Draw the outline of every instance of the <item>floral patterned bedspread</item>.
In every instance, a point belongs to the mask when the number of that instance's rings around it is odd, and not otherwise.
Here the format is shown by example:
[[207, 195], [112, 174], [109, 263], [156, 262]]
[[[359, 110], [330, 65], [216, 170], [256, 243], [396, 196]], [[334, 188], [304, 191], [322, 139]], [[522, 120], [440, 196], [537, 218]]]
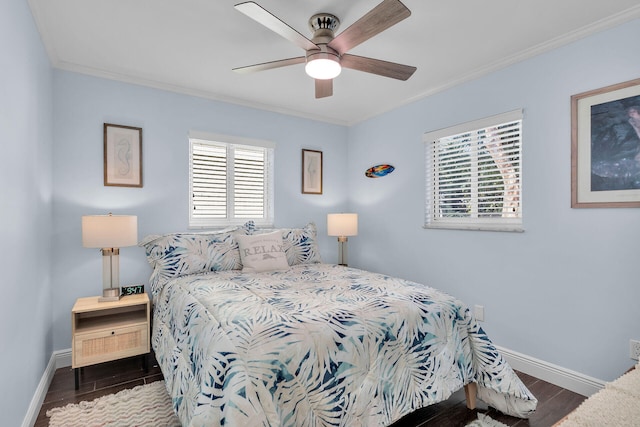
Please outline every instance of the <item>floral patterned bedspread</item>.
[[447, 294], [421, 284], [341, 266], [325, 264], [295, 265], [285, 272], [245, 273], [235, 270], [179, 277], [168, 282], [155, 297], [153, 346], [176, 411], [183, 426], [387, 426], [412, 411], [443, 400], [469, 382], [478, 382], [478, 398], [507, 414], [526, 417], [535, 410], [537, 402], [495, 348], [463, 303]]

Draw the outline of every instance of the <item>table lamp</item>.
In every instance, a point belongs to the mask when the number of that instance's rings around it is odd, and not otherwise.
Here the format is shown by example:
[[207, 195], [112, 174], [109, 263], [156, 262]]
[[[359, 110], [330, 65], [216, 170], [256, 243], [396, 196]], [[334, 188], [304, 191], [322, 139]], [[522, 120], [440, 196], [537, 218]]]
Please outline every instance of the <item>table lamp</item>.
[[358, 231], [358, 215], [355, 213], [338, 213], [334, 214], [328, 214], [327, 219], [328, 236], [338, 236], [339, 254], [339, 265], [347, 266], [347, 246], [348, 236], [356, 236]]
[[137, 230], [137, 216], [127, 215], [91, 215], [82, 217], [82, 239], [84, 247], [93, 248], [100, 248], [103, 256], [103, 295], [99, 298], [99, 302], [110, 301], [117, 301], [120, 297], [119, 268], [119, 248], [136, 245], [138, 241]]

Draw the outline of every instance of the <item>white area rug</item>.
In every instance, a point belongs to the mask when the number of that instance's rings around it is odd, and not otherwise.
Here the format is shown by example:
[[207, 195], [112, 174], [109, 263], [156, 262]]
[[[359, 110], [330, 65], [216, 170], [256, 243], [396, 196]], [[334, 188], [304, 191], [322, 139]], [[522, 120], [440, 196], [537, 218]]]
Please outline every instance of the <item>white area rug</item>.
[[478, 419], [466, 425], [466, 427], [509, 427], [504, 424], [495, 420], [486, 415], [479, 413], [478, 415]]
[[153, 383], [121, 391], [115, 394], [107, 395], [89, 402], [82, 402], [48, 410], [46, 414], [50, 418], [49, 427], [98, 427], [168, 426], [178, 427], [182, 426], [174, 414], [171, 404], [171, 400], [166, 390], [164, 381], [157, 381]]
[[640, 427], [640, 363], [636, 368], [614, 381], [605, 385], [605, 387], [587, 399], [573, 412], [567, 418], [556, 426], [561, 427]]

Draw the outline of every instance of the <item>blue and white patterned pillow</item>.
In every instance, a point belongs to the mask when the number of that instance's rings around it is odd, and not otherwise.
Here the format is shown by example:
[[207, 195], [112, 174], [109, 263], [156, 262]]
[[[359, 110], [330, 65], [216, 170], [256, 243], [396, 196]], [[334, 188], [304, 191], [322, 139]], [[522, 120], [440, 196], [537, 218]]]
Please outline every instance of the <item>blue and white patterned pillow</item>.
[[254, 222], [250, 221], [242, 226], [215, 232], [189, 233], [175, 233], [148, 236], [140, 242], [138, 246], [145, 247], [147, 259], [153, 269], [150, 279], [150, 287], [155, 296], [169, 279], [186, 275], [212, 271], [235, 270], [241, 270], [242, 266], [236, 234], [249, 235], [255, 228]]
[[266, 233], [278, 230], [282, 231], [283, 243], [289, 266], [301, 264], [321, 263], [322, 262], [317, 241], [317, 228], [315, 223], [311, 222], [302, 228], [263, 229], [250, 230], [250, 234], [259, 234]]

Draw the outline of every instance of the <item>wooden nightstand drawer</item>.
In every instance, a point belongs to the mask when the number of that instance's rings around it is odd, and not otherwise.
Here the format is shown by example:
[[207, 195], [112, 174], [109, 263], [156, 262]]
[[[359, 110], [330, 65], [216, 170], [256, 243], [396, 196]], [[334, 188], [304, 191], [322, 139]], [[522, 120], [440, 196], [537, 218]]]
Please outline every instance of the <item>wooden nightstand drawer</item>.
[[80, 367], [108, 361], [147, 353], [149, 350], [148, 326], [147, 323], [135, 326], [111, 329], [90, 333], [76, 335], [73, 352], [75, 359], [74, 367]]

